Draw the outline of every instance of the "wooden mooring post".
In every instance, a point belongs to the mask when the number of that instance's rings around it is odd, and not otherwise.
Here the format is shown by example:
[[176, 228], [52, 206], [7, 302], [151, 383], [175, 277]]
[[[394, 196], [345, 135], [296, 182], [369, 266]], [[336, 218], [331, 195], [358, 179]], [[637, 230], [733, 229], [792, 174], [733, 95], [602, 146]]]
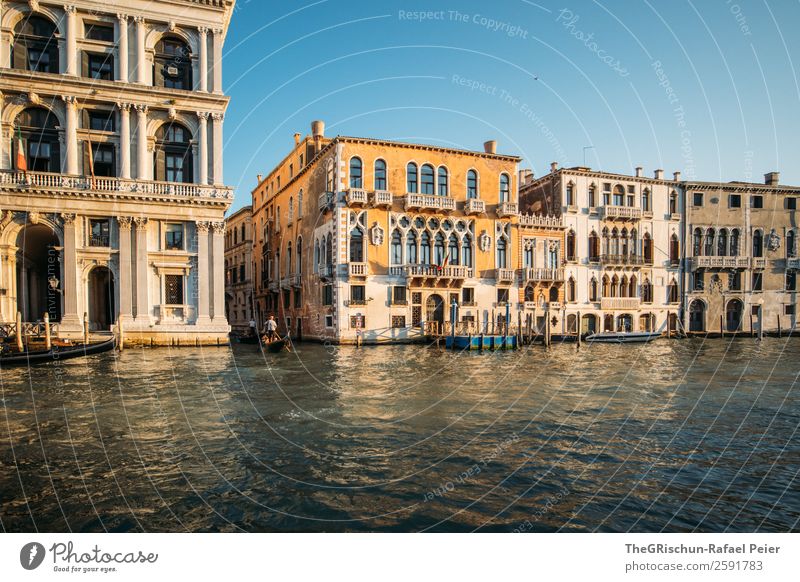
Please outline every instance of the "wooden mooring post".
[[84, 344], [89, 344], [89, 324], [88, 313], [84, 311], [83, 328], [83, 332]]
[[725, 333], [724, 332], [724, 316], [722, 315], [720, 315], [720, 329], [721, 337], [724, 337]]
[[776, 315], [777, 323], [778, 334], [778, 338], [781, 338], [782, 332], [780, 317], [779, 315]]
[[16, 340], [17, 348], [19, 352], [24, 352], [24, 347], [23, 336], [24, 332], [22, 324], [22, 317], [21, 312], [17, 312], [16, 319]]
[[580, 349], [582, 340], [581, 333], [581, 313], [577, 311], [576, 318], [577, 316], [576, 329], [576, 333], [577, 349]]
[[44, 312], [43, 318], [45, 329], [45, 349], [49, 352], [52, 348], [52, 342], [50, 325], [49, 314], [48, 312]]

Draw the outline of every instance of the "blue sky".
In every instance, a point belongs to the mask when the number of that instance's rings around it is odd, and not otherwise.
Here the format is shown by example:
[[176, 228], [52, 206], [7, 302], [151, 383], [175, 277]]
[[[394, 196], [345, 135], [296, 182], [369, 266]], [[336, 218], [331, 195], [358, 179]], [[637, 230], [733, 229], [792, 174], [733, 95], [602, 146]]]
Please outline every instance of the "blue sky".
[[225, 88], [232, 100], [225, 122], [225, 181], [238, 189], [233, 210], [247, 204], [258, 173], [267, 173], [291, 148], [295, 131], [306, 135], [313, 118], [327, 122], [327, 135], [367, 136], [479, 149], [487, 139], [498, 139], [500, 152], [521, 155], [538, 176], [546, 172], [552, 160], [567, 165], [586, 165], [608, 171], [629, 173], [640, 164], [649, 176], [656, 167], [696, 179], [761, 181], [766, 171], [781, 170], [783, 184], [799, 184], [800, 88], [800, 40], [791, 28], [800, 22], [800, 3], [747, 0], [596, 1], [538, 2], [523, 0], [424, 2], [314, 0], [287, 1], [239, 0], [225, 46]]

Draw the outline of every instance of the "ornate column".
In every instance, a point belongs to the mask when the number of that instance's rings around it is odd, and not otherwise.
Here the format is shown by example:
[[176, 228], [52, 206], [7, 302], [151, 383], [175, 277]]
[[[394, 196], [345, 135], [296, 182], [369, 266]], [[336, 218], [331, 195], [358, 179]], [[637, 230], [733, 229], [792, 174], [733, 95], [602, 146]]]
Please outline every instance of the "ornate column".
[[208, 28], [204, 27], [198, 27], [199, 39], [199, 48], [200, 52], [199, 57], [199, 90], [203, 92], [208, 92], [208, 77], [209, 73], [207, 44]]
[[210, 310], [211, 306], [210, 299], [210, 290], [212, 282], [209, 270], [209, 261], [210, 257], [209, 248], [209, 234], [211, 223], [203, 221], [196, 223], [198, 242], [197, 250], [198, 256], [197, 289], [198, 287], [198, 310], [197, 325], [207, 325], [211, 323]]
[[79, 295], [77, 269], [77, 235], [76, 214], [70, 213], [62, 213], [61, 216], [63, 229], [62, 274], [63, 281], [61, 287], [64, 299], [64, 311], [61, 324], [62, 331], [73, 332], [82, 332], [82, 316], [78, 309], [78, 301]]
[[225, 222], [213, 222], [211, 224], [213, 231], [212, 242], [213, 288], [213, 320], [215, 324], [220, 324], [227, 325], [227, 320], [225, 314], [225, 299], [224, 295], [225, 291], [224, 254], [224, 242]]
[[223, 31], [220, 29], [216, 29], [212, 30], [213, 36], [213, 93], [222, 93], [222, 44], [223, 46], [222, 37]]
[[213, 124], [212, 128], [213, 132], [213, 183], [216, 185], [223, 185], [223, 126], [224, 114], [220, 113], [212, 113]]
[[149, 172], [147, 138], [147, 114], [149, 109], [147, 105], [135, 105], [137, 116], [137, 178], [141, 180], [149, 180]]
[[119, 288], [120, 304], [119, 317], [123, 320], [131, 320], [133, 316], [132, 253], [132, 217], [126, 216], [118, 216], [117, 219], [119, 231]]
[[73, 96], [62, 96], [63, 101], [65, 102], [66, 114], [65, 142], [66, 148], [66, 164], [65, 173], [69, 175], [78, 175], [78, 152], [77, 129], [78, 124], [77, 113], [77, 99]]
[[208, 125], [207, 123], [209, 115], [207, 112], [198, 112], [197, 115], [199, 119], [199, 127], [197, 139], [199, 146], [199, 183], [203, 185], [208, 185], [208, 167], [209, 163], [208, 136]]
[[[11, 169], [11, 164], [7, 167], [5, 163], [4, 150], [4, 146], [6, 141], [6, 137], [4, 131], [4, 126], [2, 122], [2, 118], [5, 95], [0, 90], [0, 169]], [[0, 0], [0, 21], [2, 18], [2, 0]], [[0, 66], [4, 66], [5, 61], [0, 60]], [[3, 39], [0, 37], [0, 47], [3, 43]], [[0, 59], [2, 59], [1, 55]], [[0, 215], [2, 215], [1, 211]]]
[[136, 264], [135, 268], [136, 278], [136, 310], [135, 317], [137, 323], [150, 323], [149, 302], [148, 259], [147, 232], [148, 218], [144, 217], [135, 217], [134, 220], [136, 232], [135, 236], [136, 244]]
[[71, 5], [64, 5], [66, 20], [66, 61], [65, 74], [74, 76], [78, 74], [77, 69], [76, 14], [76, 7]]
[[124, 14], [117, 14], [118, 24], [118, 76], [117, 80], [125, 82], [129, 82], [129, 55], [128, 32], [128, 15]]
[[130, 111], [131, 105], [128, 103], [117, 103], [120, 113], [120, 177], [124, 179], [131, 179], [131, 143], [130, 120]]
[[146, 73], [147, 69], [146, 64], [145, 38], [146, 32], [146, 26], [144, 16], [137, 16], [133, 18], [136, 25], [136, 53], [137, 57], [136, 61], [137, 73], [137, 83], [142, 84], [146, 84]]
[[[9, 54], [9, 44], [6, 40], [5, 36], [0, 30], [0, 67], [8, 67], [10, 63]], [[0, 22], [2, 21], [3, 9], [3, 0], [0, 0]]]

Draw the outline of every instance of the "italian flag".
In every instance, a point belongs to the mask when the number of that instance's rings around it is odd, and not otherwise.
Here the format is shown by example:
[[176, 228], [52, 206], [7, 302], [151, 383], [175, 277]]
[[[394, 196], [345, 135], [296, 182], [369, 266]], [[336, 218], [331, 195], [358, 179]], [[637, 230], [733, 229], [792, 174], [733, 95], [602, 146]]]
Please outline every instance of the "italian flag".
[[16, 166], [17, 170], [25, 173], [28, 171], [27, 160], [26, 160], [24, 143], [23, 142], [20, 128], [17, 127], [18, 132], [17, 139], [17, 153]]

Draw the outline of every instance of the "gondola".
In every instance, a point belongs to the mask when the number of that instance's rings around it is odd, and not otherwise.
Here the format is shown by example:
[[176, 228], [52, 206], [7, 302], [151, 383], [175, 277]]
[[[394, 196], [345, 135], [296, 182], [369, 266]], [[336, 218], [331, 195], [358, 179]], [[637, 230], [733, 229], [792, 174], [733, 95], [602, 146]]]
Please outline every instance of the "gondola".
[[663, 335], [658, 332], [605, 332], [590, 334], [585, 338], [587, 342], [592, 343], [645, 343], [659, 338]]
[[270, 342], [264, 341], [264, 349], [271, 353], [278, 353], [286, 349], [287, 345], [290, 345], [290, 339], [288, 335], [286, 337], [277, 339]]
[[55, 346], [50, 350], [44, 350], [10, 354], [0, 356], [0, 368], [7, 367], [53, 362], [92, 355], [107, 352], [114, 349], [116, 342], [116, 338], [112, 336], [108, 339], [101, 342], [89, 344], [78, 344], [70, 346]]

